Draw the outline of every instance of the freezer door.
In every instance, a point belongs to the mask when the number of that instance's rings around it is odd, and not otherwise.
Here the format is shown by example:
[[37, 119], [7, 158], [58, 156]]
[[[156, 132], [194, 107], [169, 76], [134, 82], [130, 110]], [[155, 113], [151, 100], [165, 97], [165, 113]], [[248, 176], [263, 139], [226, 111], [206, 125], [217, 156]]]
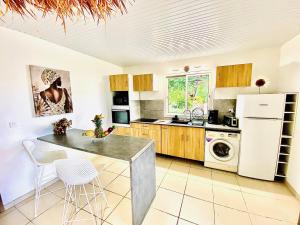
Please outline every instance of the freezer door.
[[285, 96], [284, 94], [262, 94], [260, 95], [239, 95], [237, 98], [237, 112], [236, 114], [239, 119], [246, 117], [271, 118], [277, 118], [281, 119], [283, 117]]
[[277, 162], [279, 148], [281, 127], [283, 121], [274, 119], [249, 119], [245, 118], [243, 122], [244, 125], [242, 130], [241, 139], [240, 161], [239, 162], [238, 174], [249, 177], [265, 180], [274, 180], [275, 173]]

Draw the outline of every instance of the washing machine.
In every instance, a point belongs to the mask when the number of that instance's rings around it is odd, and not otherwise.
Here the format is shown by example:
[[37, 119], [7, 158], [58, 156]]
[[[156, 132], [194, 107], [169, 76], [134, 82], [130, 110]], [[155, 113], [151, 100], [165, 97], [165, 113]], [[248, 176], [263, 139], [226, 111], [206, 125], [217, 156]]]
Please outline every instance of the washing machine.
[[205, 146], [205, 160], [204, 165], [207, 167], [214, 168], [227, 171], [237, 172], [239, 159], [240, 145], [240, 133], [231, 132], [223, 131], [206, 131]]

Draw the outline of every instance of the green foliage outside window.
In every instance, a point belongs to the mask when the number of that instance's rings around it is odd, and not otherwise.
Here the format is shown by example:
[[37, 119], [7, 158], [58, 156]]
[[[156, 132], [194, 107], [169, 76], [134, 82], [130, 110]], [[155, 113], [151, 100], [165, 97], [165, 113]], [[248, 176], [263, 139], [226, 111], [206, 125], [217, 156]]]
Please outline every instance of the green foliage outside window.
[[[209, 89], [209, 75], [193, 75], [191, 76], [185, 76], [170, 78], [168, 80], [168, 113], [175, 113], [179, 114], [183, 113], [186, 108], [192, 110], [196, 107], [205, 107], [205, 105], [208, 101]], [[187, 81], [187, 86], [186, 84]]]
[[173, 78], [169, 78], [168, 81], [168, 112], [171, 113], [182, 113], [184, 110], [186, 106], [186, 78], [184, 77], [177, 77]]

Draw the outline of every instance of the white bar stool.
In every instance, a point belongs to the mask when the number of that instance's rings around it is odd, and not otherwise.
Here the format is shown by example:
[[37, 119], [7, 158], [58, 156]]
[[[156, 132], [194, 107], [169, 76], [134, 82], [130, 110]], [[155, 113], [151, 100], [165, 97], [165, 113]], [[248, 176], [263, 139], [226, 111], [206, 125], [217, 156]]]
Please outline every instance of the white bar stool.
[[[108, 202], [102, 186], [100, 181], [98, 172], [94, 166], [89, 160], [85, 159], [64, 159], [58, 160], [55, 163], [58, 176], [64, 183], [66, 187], [65, 198], [62, 219], [62, 225], [74, 222], [75, 221], [90, 220], [94, 220], [95, 224], [97, 224], [97, 217], [102, 220], [102, 213], [100, 218], [99, 216], [99, 211], [102, 210], [100, 201], [97, 201], [97, 195], [98, 197], [102, 196], [105, 201], [105, 207], [108, 207]], [[78, 219], [68, 220], [71, 218], [80, 210], [80, 196], [85, 196], [86, 201], [93, 218], [89, 219]], [[93, 188], [92, 193], [87, 193], [86, 186], [88, 184], [92, 184]], [[69, 215], [70, 207], [74, 206], [71, 204], [74, 203], [76, 209], [75, 212]], [[93, 195], [94, 204], [93, 208], [89, 199], [89, 195]], [[76, 188], [79, 189], [79, 193], [76, 192]], [[99, 191], [96, 190], [96, 185], [99, 189]]]
[[68, 158], [67, 157], [67, 155], [65, 151], [59, 150], [52, 151], [44, 150], [40, 150], [36, 148], [36, 143], [32, 140], [23, 140], [22, 143], [31, 160], [35, 166], [36, 167], [35, 174], [35, 204], [34, 215], [36, 218], [39, 205], [39, 201], [41, 196], [42, 183], [47, 181], [47, 177], [44, 177], [44, 170], [45, 166], [51, 165], [55, 160]]

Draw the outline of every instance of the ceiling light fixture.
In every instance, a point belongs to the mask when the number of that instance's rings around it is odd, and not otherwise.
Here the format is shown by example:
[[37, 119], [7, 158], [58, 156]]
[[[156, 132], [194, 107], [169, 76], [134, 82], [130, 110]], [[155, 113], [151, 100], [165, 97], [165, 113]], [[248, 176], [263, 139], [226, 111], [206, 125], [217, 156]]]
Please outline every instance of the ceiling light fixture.
[[[106, 20], [114, 11], [118, 11], [122, 13], [127, 13], [126, 4], [125, 6], [126, 0], [0, 0], [0, 16], [4, 15], [9, 11], [16, 12], [22, 16], [29, 15], [35, 18], [35, 14], [34, 10], [42, 12], [43, 16], [50, 14], [55, 13], [60, 20], [61, 20], [65, 30], [66, 30], [66, 26], [65, 21], [67, 18], [72, 19], [75, 17], [81, 16], [85, 18], [88, 15], [90, 15], [99, 23], [100, 20]], [[5, 9], [1, 10], [1, 1], [5, 2], [4, 3]]]

